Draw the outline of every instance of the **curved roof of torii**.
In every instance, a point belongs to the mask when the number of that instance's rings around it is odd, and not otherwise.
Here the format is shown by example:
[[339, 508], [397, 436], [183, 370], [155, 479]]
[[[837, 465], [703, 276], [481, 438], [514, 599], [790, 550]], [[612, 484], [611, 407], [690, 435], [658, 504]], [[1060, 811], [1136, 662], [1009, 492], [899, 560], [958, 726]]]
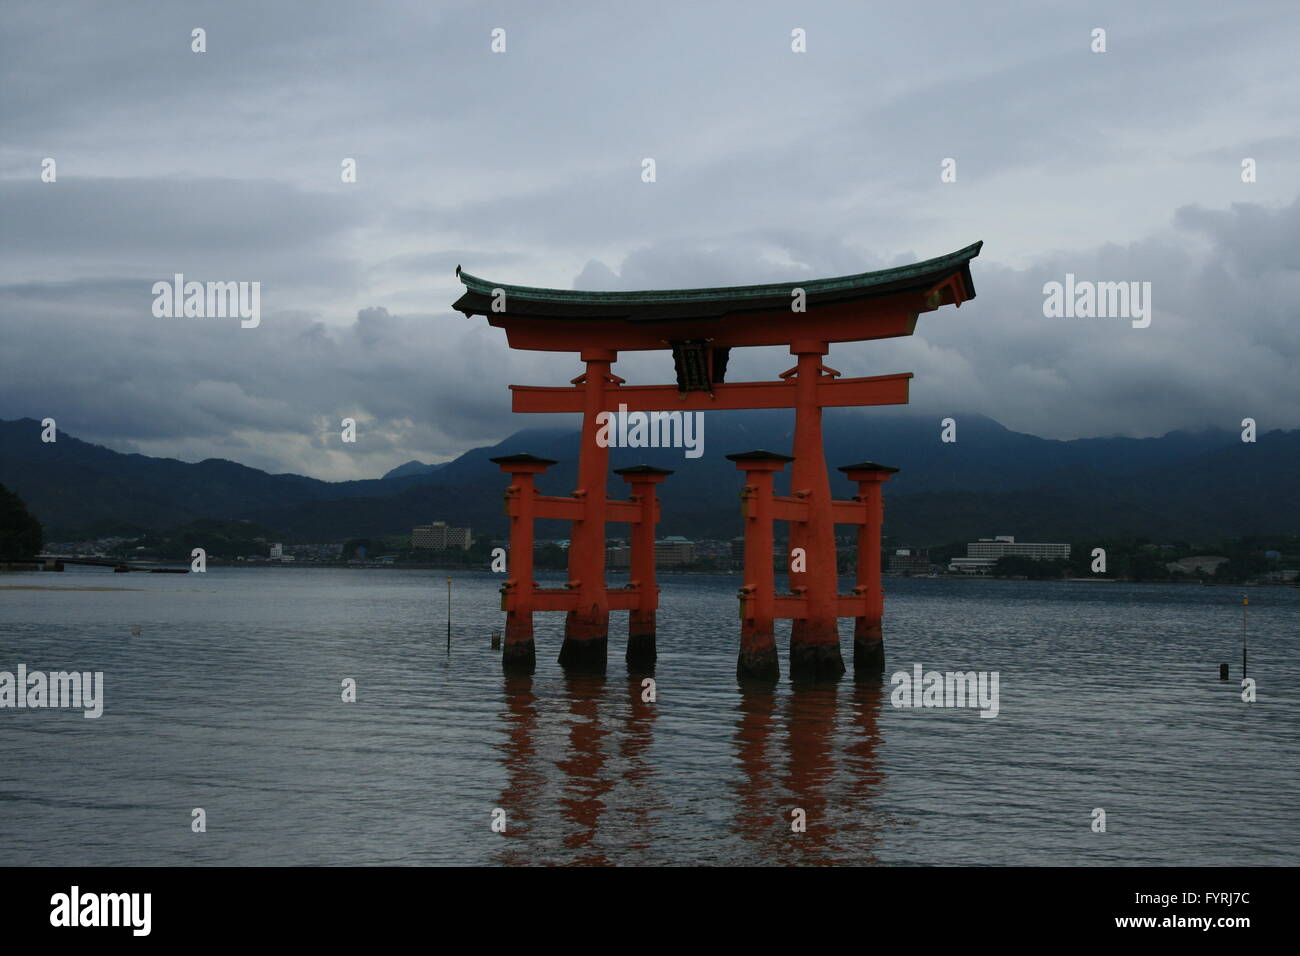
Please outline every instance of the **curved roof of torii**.
[[[733, 313], [789, 311], [794, 288], [804, 289], [807, 309], [904, 293], [933, 291], [946, 280], [956, 279], [961, 288], [945, 287], [932, 307], [974, 298], [975, 294], [969, 263], [979, 252], [983, 242], [977, 242], [953, 253], [909, 265], [833, 278], [758, 285], [689, 289], [604, 292], [534, 288], [491, 281], [469, 274], [457, 266], [456, 273], [467, 289], [452, 307], [468, 316], [481, 315], [496, 318], [615, 320], [634, 322], [688, 321], [695, 318], [714, 319]], [[504, 311], [492, 312], [494, 290], [504, 291]]]

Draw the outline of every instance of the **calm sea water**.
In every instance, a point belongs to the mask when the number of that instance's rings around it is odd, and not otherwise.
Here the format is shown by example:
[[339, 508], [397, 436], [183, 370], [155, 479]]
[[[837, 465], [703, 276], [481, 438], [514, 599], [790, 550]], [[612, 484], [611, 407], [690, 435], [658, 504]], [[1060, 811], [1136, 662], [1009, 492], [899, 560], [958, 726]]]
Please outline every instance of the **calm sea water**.
[[[641, 682], [625, 675], [623, 615], [616, 613], [608, 678], [566, 679], [558, 667], [561, 616], [538, 615], [538, 673], [531, 679], [504, 679], [488, 635], [502, 624], [495, 575], [455, 573], [452, 649], [446, 652], [446, 572], [301, 569], [211, 569], [206, 575], [124, 575], [95, 570], [0, 575], [0, 669], [104, 671], [105, 711], [97, 721], [70, 710], [0, 710], [0, 864], [1125, 864], [1299, 864], [1300, 589], [934, 580], [887, 580], [886, 678], [880, 683], [741, 692], [735, 685], [736, 576], [664, 576], [655, 704], [641, 702]], [[1002, 700], [996, 720], [971, 710], [899, 709], [890, 704], [889, 675], [918, 663], [935, 670], [998, 670]], [[1258, 702], [1240, 701], [1241, 594], [1250, 594], [1250, 675], [1258, 681]], [[123, 591], [19, 590], [18, 586], [132, 587]], [[343, 679], [356, 679], [358, 701], [341, 701]], [[207, 832], [190, 831], [195, 807], [206, 811]], [[807, 814], [807, 832], [791, 832], [791, 810]], [[1096, 807], [1106, 811], [1106, 833], [1090, 829]], [[495, 809], [505, 811], [506, 833], [491, 830]], [[1232, 663], [1232, 681], [1219, 682], [1218, 663]]]

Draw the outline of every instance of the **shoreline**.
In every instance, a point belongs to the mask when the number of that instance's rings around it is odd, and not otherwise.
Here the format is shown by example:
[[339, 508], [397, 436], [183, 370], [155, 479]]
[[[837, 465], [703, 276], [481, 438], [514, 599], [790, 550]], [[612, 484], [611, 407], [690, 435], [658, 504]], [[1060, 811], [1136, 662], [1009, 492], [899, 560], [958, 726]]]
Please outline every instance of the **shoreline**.
[[[945, 575], [884, 575], [882, 580], [1008, 581], [1052, 584], [1105, 584], [1124, 583], [1199, 586], [1227, 588], [1300, 588], [1300, 583], [1272, 582], [1204, 582], [1197, 580], [1137, 580], [1129, 578], [1096, 577], [1036, 578], [949, 574]], [[486, 573], [488, 568], [427, 564], [329, 564], [298, 562], [283, 564], [269, 562], [209, 563], [210, 568], [232, 569], [285, 570], [412, 571], [423, 570]], [[737, 576], [743, 573], [740, 568], [723, 570], [687, 570], [657, 569], [657, 576]], [[0, 565], [0, 575], [8, 573], [64, 573], [26, 562], [9, 562], [8, 566]], [[0, 589], [59, 589], [58, 586], [34, 586], [27, 588], [0, 585]], [[539, 572], [564, 573], [565, 568], [550, 569], [538, 568]], [[100, 588], [107, 590], [139, 590], [135, 588]], [[66, 590], [83, 590], [87, 588], [67, 587]]]

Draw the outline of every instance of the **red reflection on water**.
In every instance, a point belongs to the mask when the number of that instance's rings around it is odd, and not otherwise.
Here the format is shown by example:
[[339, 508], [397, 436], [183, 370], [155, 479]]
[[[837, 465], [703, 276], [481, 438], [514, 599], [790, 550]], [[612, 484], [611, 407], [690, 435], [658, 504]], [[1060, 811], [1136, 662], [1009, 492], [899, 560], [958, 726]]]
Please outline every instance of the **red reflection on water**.
[[573, 676], [565, 678], [570, 715], [573, 719], [569, 721], [569, 752], [566, 758], [555, 761], [555, 765], [565, 776], [565, 785], [559, 803], [564, 820], [570, 824], [563, 838], [563, 844], [567, 849], [586, 851], [572, 861], [580, 865], [605, 864], [609, 862], [602, 851], [592, 847], [605, 806], [604, 797], [615, 785], [604, 773], [606, 759], [601, 745], [608, 732], [602, 725], [598, 706], [605, 687], [605, 678], [597, 676]]
[[[660, 826], [675, 819], [674, 810], [659, 792], [660, 777], [673, 769], [656, 765], [652, 750], [659, 704], [645, 701], [640, 677], [607, 682], [603, 677], [565, 677], [559, 706], [567, 708], [561, 734], [544, 732], [531, 677], [506, 679], [505, 742], [500, 748], [507, 779], [499, 803], [507, 811], [509, 847], [497, 856], [503, 864], [569, 863], [583, 865], [680, 862]], [[737, 835], [750, 850], [715, 862], [814, 864], [871, 862], [878, 825], [873, 803], [884, 778], [877, 753], [881, 738], [877, 721], [885, 692], [879, 683], [785, 688], [739, 688], [730, 745], [736, 761], [727, 786], [734, 812], [730, 828], [724, 823], [717, 836]], [[807, 830], [796, 832], [791, 826], [795, 807], [804, 812]], [[559, 772], [558, 781], [548, 779], [548, 766]], [[711, 839], [707, 833], [692, 833], [687, 839]]]
[[[505, 680], [505, 711], [506, 740], [503, 747], [506, 782], [498, 804], [506, 813], [506, 829], [503, 836], [511, 840], [518, 840], [527, 836], [545, 790], [545, 776], [538, 763], [535, 739], [538, 720], [537, 699], [533, 691], [533, 679], [529, 676], [508, 676]], [[530, 862], [525, 847], [517, 845], [508, 848], [499, 855], [500, 862], [507, 864], [525, 864]]]
[[[787, 696], [774, 688], [740, 687], [733, 744], [741, 774], [731, 787], [736, 796], [735, 833], [762, 850], [761, 858], [791, 864], [871, 863], [870, 845], [876, 842], [873, 801], [883, 777], [877, 754], [880, 737], [877, 721], [883, 696], [880, 684], [834, 684], [791, 687]], [[847, 700], [847, 713], [841, 713], [841, 699]], [[837, 761], [837, 745], [842, 745], [843, 753]]]

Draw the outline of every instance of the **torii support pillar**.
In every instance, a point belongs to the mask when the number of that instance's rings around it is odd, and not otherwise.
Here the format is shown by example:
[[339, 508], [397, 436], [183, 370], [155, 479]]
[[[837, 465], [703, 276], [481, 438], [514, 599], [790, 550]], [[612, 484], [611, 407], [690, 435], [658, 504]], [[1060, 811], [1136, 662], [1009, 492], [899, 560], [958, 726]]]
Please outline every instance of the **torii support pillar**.
[[865, 523], [859, 526], [857, 557], [857, 591], [866, 597], [866, 615], [855, 618], [854, 637], [854, 677], [875, 677], [884, 671], [882, 623], [884, 598], [881, 575], [881, 561], [883, 510], [882, 484], [899, 470], [870, 461], [838, 468], [852, 481], [857, 482], [859, 491], [855, 499], [863, 503], [866, 513]]
[[791, 547], [805, 549], [806, 570], [789, 574], [792, 592], [807, 595], [806, 616], [794, 618], [791, 629], [790, 666], [792, 680], [820, 680], [839, 677], [845, 670], [839, 646], [837, 619], [838, 572], [833, 512], [822, 432], [822, 406], [817, 397], [823, 381], [831, 381], [838, 373], [824, 367], [821, 358], [829, 352], [826, 341], [796, 340], [789, 346], [799, 364], [781, 377], [794, 375], [797, 392], [795, 406], [794, 463], [791, 469], [791, 494], [807, 501], [807, 521], [791, 523], [790, 536]]
[[505, 673], [531, 675], [535, 669], [535, 648], [532, 618], [536, 585], [533, 579], [534, 567], [534, 521], [536, 510], [536, 492], [533, 476], [542, 473], [556, 461], [525, 454], [520, 454], [490, 459], [512, 478], [506, 493], [506, 512], [510, 517], [509, 576], [502, 588], [502, 605], [507, 614], [502, 660]]
[[744, 521], [744, 580], [740, 592], [741, 641], [737, 664], [737, 681], [776, 681], [779, 677], [779, 665], [774, 633], [775, 601], [773, 501], [773, 481], [775, 473], [782, 470], [792, 457], [764, 451], [727, 455], [746, 476], [746, 484], [741, 496]]
[[659, 502], [655, 493], [655, 485], [663, 481], [673, 471], [646, 465], [614, 469], [630, 486], [630, 498], [640, 508], [639, 520], [632, 524], [630, 586], [637, 594], [637, 605], [629, 610], [626, 662], [630, 672], [652, 669], [657, 659], [656, 622], [658, 595], [655, 572], [655, 530], [658, 519]]
[[578, 594], [578, 605], [567, 613], [564, 639], [558, 661], [567, 671], [605, 673], [607, 660], [609, 603], [605, 588], [605, 529], [609, 448], [596, 440], [603, 424], [598, 419], [602, 412], [609, 413], [605, 395], [607, 388], [621, 382], [610, 374], [611, 364], [618, 354], [610, 349], [588, 348], [580, 352], [587, 370], [571, 384], [582, 386], [583, 395], [583, 416], [579, 468], [579, 487], [572, 496], [581, 500], [581, 517], [573, 523], [569, 551], [569, 588]]

